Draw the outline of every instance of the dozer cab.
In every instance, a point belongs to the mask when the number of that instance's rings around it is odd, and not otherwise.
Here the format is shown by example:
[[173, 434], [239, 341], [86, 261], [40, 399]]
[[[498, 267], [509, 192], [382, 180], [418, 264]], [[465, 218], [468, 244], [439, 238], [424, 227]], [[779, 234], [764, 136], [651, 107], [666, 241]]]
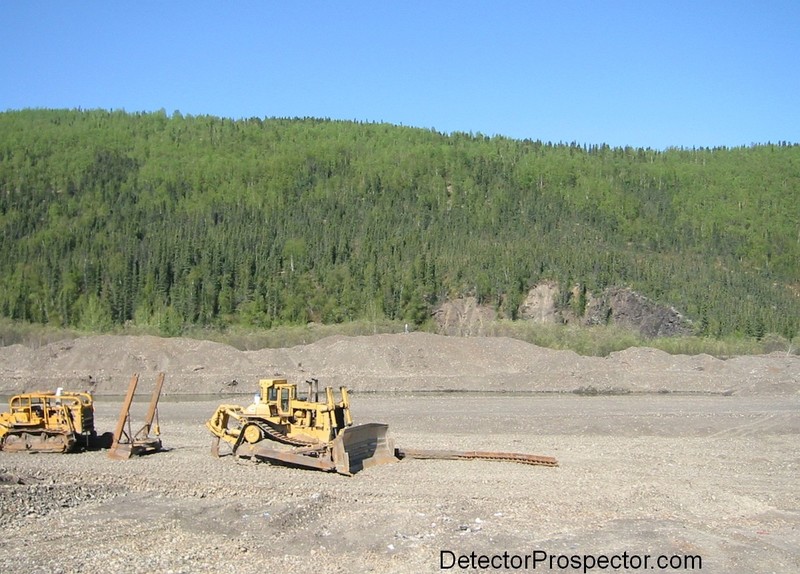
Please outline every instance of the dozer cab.
[[220, 405], [206, 425], [214, 436], [212, 454], [220, 456], [220, 441], [224, 442], [235, 456], [253, 458], [279, 464], [336, 472], [348, 476], [371, 466], [396, 461], [393, 444], [387, 437], [388, 425], [375, 423], [353, 426], [347, 388], [340, 387], [340, 399], [336, 401], [333, 388], [326, 387], [321, 400], [318, 380], [307, 381], [309, 388], [305, 398], [298, 396], [297, 385], [279, 377], [259, 381], [259, 392], [249, 406]]
[[83, 392], [66, 392], [59, 388], [54, 392], [38, 392], [16, 395], [9, 400], [9, 412], [0, 413], [0, 450], [11, 452], [67, 452], [97, 447], [99, 443], [94, 426], [94, 407], [91, 395]]

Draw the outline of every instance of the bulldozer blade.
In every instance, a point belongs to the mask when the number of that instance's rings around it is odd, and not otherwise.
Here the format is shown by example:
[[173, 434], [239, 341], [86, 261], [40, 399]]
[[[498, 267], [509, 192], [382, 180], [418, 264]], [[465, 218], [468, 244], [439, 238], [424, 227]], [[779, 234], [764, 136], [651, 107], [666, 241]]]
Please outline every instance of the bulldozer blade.
[[393, 441], [387, 437], [388, 425], [379, 423], [368, 423], [361, 425], [348, 427], [341, 431], [332, 443], [332, 453], [336, 471], [340, 474], [350, 476], [364, 469], [383, 464], [397, 462]]

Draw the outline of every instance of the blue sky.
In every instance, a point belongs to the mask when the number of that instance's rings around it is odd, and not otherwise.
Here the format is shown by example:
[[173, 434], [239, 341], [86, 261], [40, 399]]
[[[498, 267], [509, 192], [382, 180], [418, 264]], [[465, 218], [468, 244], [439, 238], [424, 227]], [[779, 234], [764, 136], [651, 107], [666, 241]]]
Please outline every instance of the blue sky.
[[800, 1], [785, 1], [515, 1], [362, 1], [211, 2], [198, 0], [56, 2], [4, 0], [0, 4], [0, 111], [28, 108], [103, 108], [230, 117], [312, 117], [387, 122], [448, 132], [459, 131], [550, 141], [654, 148], [745, 145], [781, 141], [800, 142]]

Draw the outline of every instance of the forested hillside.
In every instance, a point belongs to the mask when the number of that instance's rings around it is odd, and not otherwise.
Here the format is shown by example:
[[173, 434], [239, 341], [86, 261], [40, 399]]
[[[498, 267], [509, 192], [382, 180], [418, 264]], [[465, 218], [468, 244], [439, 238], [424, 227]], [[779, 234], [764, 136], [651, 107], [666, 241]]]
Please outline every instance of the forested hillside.
[[[128, 322], [159, 326], [165, 334], [177, 334], [184, 325], [275, 325], [313, 321], [329, 323], [379, 316], [421, 324], [439, 301], [471, 293], [512, 319], [529, 287], [545, 278], [595, 291], [611, 285], [628, 286], [658, 302], [674, 306], [694, 321], [699, 335], [722, 336], [738, 333], [759, 337], [771, 331], [791, 338], [799, 332], [800, 304], [800, 146], [782, 143], [739, 148], [655, 150], [547, 143], [374, 124], [308, 119], [227, 119], [100, 111], [29, 110], [0, 113], [0, 315], [14, 319], [99, 330]], [[579, 312], [583, 302], [564, 300]]]

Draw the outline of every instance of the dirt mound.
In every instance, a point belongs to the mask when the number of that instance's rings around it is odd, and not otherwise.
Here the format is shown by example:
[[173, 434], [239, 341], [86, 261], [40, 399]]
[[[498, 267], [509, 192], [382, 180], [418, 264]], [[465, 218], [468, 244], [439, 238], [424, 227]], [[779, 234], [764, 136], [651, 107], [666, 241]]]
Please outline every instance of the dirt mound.
[[603, 358], [581, 356], [570, 351], [553, 351], [510, 338], [478, 337], [452, 337], [422, 333], [395, 334], [353, 337], [333, 336], [305, 346], [244, 352], [219, 343], [180, 338], [98, 336], [51, 344], [36, 350], [18, 345], [0, 348], [0, 393], [7, 394], [60, 387], [103, 394], [123, 394], [132, 373], [139, 372], [143, 380], [154, 380], [158, 371], [167, 372], [165, 394], [250, 393], [260, 378], [281, 374], [299, 382], [316, 376], [325, 385], [346, 385], [355, 391], [479, 391], [512, 392], [687, 392], [795, 394], [800, 388], [800, 357], [779, 354], [740, 357], [724, 361], [708, 356], [676, 356], [648, 348], [629, 349]]

